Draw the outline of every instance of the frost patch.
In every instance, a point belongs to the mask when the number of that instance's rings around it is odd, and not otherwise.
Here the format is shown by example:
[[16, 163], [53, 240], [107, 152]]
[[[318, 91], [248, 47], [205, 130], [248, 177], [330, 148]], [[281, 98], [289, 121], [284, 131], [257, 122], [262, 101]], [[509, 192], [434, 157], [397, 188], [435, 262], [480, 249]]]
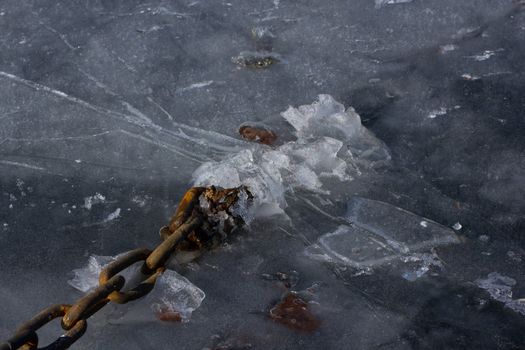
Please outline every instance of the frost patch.
[[493, 272], [488, 274], [487, 278], [476, 280], [475, 283], [481, 288], [486, 290], [492, 298], [505, 304], [505, 306], [525, 316], [525, 303], [520, 299], [513, 299], [512, 287], [517, 283], [515, 279], [502, 275], [497, 272]]

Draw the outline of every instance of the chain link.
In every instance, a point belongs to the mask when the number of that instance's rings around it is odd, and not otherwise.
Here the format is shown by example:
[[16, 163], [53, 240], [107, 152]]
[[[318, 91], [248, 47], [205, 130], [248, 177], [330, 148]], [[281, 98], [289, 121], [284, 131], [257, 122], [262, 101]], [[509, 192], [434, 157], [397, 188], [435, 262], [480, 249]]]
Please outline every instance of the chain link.
[[[162, 241], [155, 249], [139, 248], [128, 252], [120, 256], [102, 269], [99, 275], [99, 286], [81, 297], [73, 305], [57, 304], [53, 305], [43, 310], [21, 326], [12, 337], [5, 342], [0, 344], [0, 350], [12, 350], [16, 349], [31, 350], [35, 349], [58, 350], [67, 349], [84, 334], [87, 328], [86, 320], [110, 302], [121, 304], [140, 298], [146, 295], [153, 289], [157, 279], [166, 269], [165, 265], [183, 241], [195, 242], [200, 249], [202, 238], [202, 231], [208, 232], [207, 240], [214, 241], [215, 235], [209, 232], [217, 229], [217, 224], [210, 221], [200, 206], [199, 202], [204, 193], [208, 207], [213, 209], [208, 213], [211, 217], [216, 214], [217, 208], [228, 211], [237, 200], [239, 191], [245, 191], [251, 196], [245, 187], [222, 189], [211, 186], [207, 188], [203, 187], [194, 187], [187, 191], [178, 206], [168, 226], [164, 226], [160, 231]], [[61, 317], [61, 326], [66, 332], [51, 344], [43, 348], [38, 348], [39, 339], [36, 331], [57, 317]], [[140, 271], [144, 277], [137, 285], [121, 293], [126, 282], [125, 278], [118, 273], [140, 261], [144, 261]], [[219, 232], [221, 236], [225, 233]]]

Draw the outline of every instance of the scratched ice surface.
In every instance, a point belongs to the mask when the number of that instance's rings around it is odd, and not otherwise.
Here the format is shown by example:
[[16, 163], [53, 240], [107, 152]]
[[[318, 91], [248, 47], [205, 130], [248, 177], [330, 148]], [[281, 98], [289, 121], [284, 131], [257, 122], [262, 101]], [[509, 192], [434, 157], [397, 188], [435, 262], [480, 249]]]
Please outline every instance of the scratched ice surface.
[[[8, 337], [17, 326], [48, 305], [73, 302], [81, 294], [67, 283], [89, 265], [91, 256], [111, 257], [139, 246], [153, 247], [159, 242], [158, 231], [168, 220], [183, 192], [196, 181], [231, 182], [251, 181], [274, 207], [247, 214], [253, 220], [222, 246], [171, 272], [150, 298], [165, 295], [176, 304], [195, 296], [188, 322], [162, 322], [153, 317], [160, 304], [149, 298], [124, 305], [111, 305], [89, 320], [88, 330], [72, 349], [350, 349], [518, 349], [523, 347], [524, 249], [525, 208], [524, 107], [525, 18], [522, 1], [500, 0], [331, 1], [327, 2], [274, 0], [262, 1], [37, 1], [0, 1], [0, 320], [0, 340]], [[268, 317], [287, 288], [307, 296], [321, 324], [313, 333], [298, 331]], [[280, 136], [273, 147], [246, 142], [237, 135], [238, 126], [248, 122], [262, 123]], [[58, 321], [38, 331], [43, 346], [61, 333]], [[322, 243], [333, 259], [314, 259], [304, 251]], [[265, 68], [255, 68], [257, 59], [269, 58], [277, 60]], [[360, 264], [344, 264], [344, 258]]]

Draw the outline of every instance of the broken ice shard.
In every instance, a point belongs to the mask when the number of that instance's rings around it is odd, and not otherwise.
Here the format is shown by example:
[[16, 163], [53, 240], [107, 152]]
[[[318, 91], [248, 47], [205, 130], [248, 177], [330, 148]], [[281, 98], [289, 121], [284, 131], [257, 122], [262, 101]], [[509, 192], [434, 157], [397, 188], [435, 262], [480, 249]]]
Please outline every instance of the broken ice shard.
[[406, 253], [453, 243], [459, 243], [459, 239], [451, 229], [435, 222], [412, 213], [400, 208], [384, 202], [358, 197], [354, 197], [349, 201], [346, 217], [349, 221], [383, 238], [391, 246], [401, 253]]
[[439, 246], [460, 242], [454, 232], [449, 228], [387, 203], [359, 197], [353, 197], [348, 204], [346, 219], [352, 224], [339, 226], [335, 231], [325, 234], [319, 238], [317, 242], [306, 249], [305, 253], [310, 257], [319, 260], [360, 268], [369, 268], [381, 265], [389, 261], [408, 256], [412, 254]]
[[167, 314], [180, 316], [181, 321], [188, 321], [191, 316], [192, 312], [200, 306], [205, 297], [205, 293], [189, 281], [188, 279], [172, 270], [166, 270], [157, 281], [155, 287], [151, 293], [146, 297], [146, 301], [159, 319], [163, 320], [163, 316]]

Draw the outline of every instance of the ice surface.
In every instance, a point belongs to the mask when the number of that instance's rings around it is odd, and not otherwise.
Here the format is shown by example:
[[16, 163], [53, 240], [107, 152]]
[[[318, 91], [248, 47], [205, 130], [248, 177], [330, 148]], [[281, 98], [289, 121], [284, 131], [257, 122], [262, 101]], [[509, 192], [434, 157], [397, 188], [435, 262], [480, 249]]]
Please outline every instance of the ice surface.
[[317, 260], [325, 261], [361, 269], [368, 269], [382, 265], [387, 262], [397, 259], [407, 263], [417, 262], [417, 269], [403, 274], [406, 279], [413, 280], [425, 274], [431, 266], [442, 267], [442, 264], [435, 254], [422, 252], [440, 246], [459, 243], [459, 239], [452, 230], [437, 223], [387, 203], [354, 196], [348, 203], [348, 211], [346, 217], [352, 225], [340, 226], [336, 231], [322, 235], [316, 243], [306, 248], [306, 255]]
[[[43, 307], [57, 303], [72, 303], [80, 295], [66, 284], [71, 268], [86, 265], [91, 254], [110, 255], [140, 246], [154, 247], [158, 242], [158, 228], [166, 224], [182, 195], [193, 184], [192, 173], [204, 163], [219, 162], [249, 149], [256, 174], [266, 171], [268, 184], [276, 177], [289, 219], [277, 216], [265, 220], [254, 217], [249, 231], [239, 230], [225, 245], [204, 253], [190, 265], [178, 266], [177, 271], [206, 292], [206, 298], [187, 324], [129, 323], [133, 312], [156, 319], [150, 303], [143, 299], [125, 306], [110, 304], [88, 321], [89, 329], [71, 349], [227, 348], [248, 347], [255, 349], [475, 349], [522, 348], [525, 318], [506, 307], [482, 302], [490, 296], [471, 282], [493, 271], [514, 278], [513, 299], [523, 297], [524, 157], [524, 15], [522, 1], [465, 0], [415, 1], [374, 7], [374, 0], [317, 2], [313, 1], [137, 1], [36, 1], [5, 0], [0, 3], [1, 54], [0, 67], [0, 215], [0, 342]], [[401, 254], [375, 233], [363, 238], [355, 233], [365, 228], [344, 221], [346, 204], [353, 195], [389, 203], [450, 227], [459, 221], [464, 228], [456, 232], [462, 243]], [[268, 319], [267, 312], [285, 291], [281, 282], [263, 280], [259, 275], [298, 271], [297, 290], [318, 282], [321, 328], [307, 337]], [[358, 260], [382, 259], [381, 242], [399, 256], [357, 276], [355, 268], [322, 263], [304, 256], [303, 250], [343, 225], [349, 233], [349, 241], [364, 245], [362, 253], [345, 246], [332, 250]], [[291, 106], [310, 105], [319, 94], [328, 94], [343, 105], [326, 124], [309, 118], [300, 140], [295, 134], [299, 131], [279, 114]], [[348, 180], [343, 180], [323, 163], [307, 164], [300, 153], [286, 154], [278, 148], [289, 141], [293, 153], [326, 137], [338, 142], [324, 142], [322, 157], [336, 169], [343, 160]], [[279, 135], [273, 148], [246, 142], [237, 135], [239, 124], [261, 122]], [[264, 52], [278, 53], [281, 61], [261, 69], [250, 69], [231, 62], [241, 51], [258, 55], [242, 57], [244, 65]], [[341, 123], [335, 116], [352, 113], [346, 107], [352, 106], [375, 138], [357, 137], [356, 117]], [[58, 321], [38, 330], [43, 344], [61, 334]], [[84, 199], [100, 193], [107, 199], [86, 209]], [[125, 316], [108, 320], [105, 315], [125, 309]], [[426, 117], [443, 107], [447, 113], [432, 119]], [[103, 222], [120, 207], [119, 219]], [[423, 217], [417, 229], [434, 226]], [[325, 239], [332, 247], [343, 234]], [[284, 164], [267, 171], [261, 164]], [[166, 311], [165, 317], [176, 319], [176, 312]], [[384, 161], [387, 148], [393, 161]], [[238, 170], [240, 181], [248, 177]]]
[[490, 272], [487, 277], [476, 280], [475, 283], [481, 288], [486, 290], [492, 298], [505, 304], [509, 308], [525, 316], [525, 304], [522, 299], [513, 299], [513, 294], [512, 290], [516, 283], [515, 279], [505, 276], [497, 272]]

